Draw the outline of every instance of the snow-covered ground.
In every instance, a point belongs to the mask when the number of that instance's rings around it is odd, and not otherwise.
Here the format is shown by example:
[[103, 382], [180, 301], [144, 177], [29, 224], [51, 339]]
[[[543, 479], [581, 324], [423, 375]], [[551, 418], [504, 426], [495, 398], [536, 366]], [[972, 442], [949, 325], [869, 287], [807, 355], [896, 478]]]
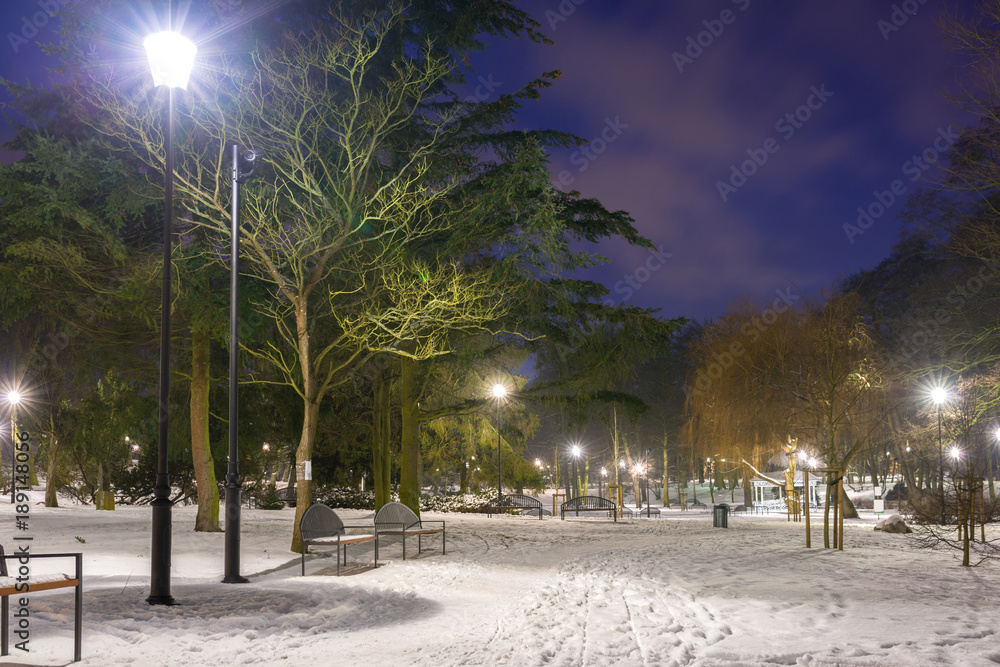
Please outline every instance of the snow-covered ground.
[[[664, 511], [663, 518], [623, 521], [440, 514], [423, 517], [448, 521], [447, 556], [435, 539], [418, 558], [409, 543], [404, 563], [398, 543], [383, 548], [378, 569], [370, 568], [371, 550], [353, 547], [345, 577], [332, 576], [333, 557], [309, 559], [306, 578], [299, 575], [299, 557], [288, 550], [293, 511], [243, 510], [242, 571], [252, 584], [222, 585], [223, 535], [193, 533], [194, 507], [176, 507], [173, 522], [172, 592], [180, 605], [148, 607], [150, 508], [125, 506], [112, 513], [79, 506], [49, 509], [33, 506], [29, 531], [35, 552], [82, 551], [85, 573], [83, 665], [466, 665], [995, 665], [1000, 663], [997, 623], [1000, 594], [1000, 563], [961, 569], [952, 552], [917, 549], [914, 536], [874, 533], [872, 514], [847, 524], [844, 552], [821, 549], [821, 525], [807, 551], [802, 523], [787, 523], [783, 516], [731, 516], [728, 529], [713, 529], [709, 512]], [[31, 653], [14, 651], [9, 664], [66, 665], [72, 656], [72, 593], [56, 591], [32, 596]], [[0, 540], [9, 551], [15, 529], [12, 506], [0, 500]], [[342, 511], [346, 519], [370, 518], [370, 512]], [[33, 572], [43, 573], [42, 561], [35, 561]]]

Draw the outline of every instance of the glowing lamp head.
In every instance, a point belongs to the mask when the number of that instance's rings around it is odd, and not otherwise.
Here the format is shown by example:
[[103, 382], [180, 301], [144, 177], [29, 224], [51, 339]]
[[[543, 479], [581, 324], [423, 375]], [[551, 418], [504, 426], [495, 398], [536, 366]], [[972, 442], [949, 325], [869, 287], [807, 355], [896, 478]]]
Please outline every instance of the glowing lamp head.
[[645, 472], [645, 468], [641, 463], [635, 465], [635, 470], [636, 474], [641, 475]]
[[155, 86], [165, 85], [172, 88], [186, 89], [197, 51], [195, 44], [180, 34], [169, 31], [164, 31], [149, 35], [143, 42], [149, 62], [153, 80]]
[[931, 398], [934, 403], [939, 405], [943, 403], [947, 400], [948, 396], [947, 391], [942, 387], [937, 387], [931, 390]]
[[601, 468], [601, 473], [602, 477], [606, 477], [608, 473], [606, 468], [604, 467]]
[[535, 463], [537, 467], [541, 468], [542, 467], [542, 463], [540, 459], [536, 459]]
[[497, 398], [503, 398], [506, 394], [506, 389], [504, 385], [500, 384], [495, 384], [492, 390], [493, 396]]
[[959, 448], [957, 447], [952, 447], [950, 451], [951, 457], [956, 460], [960, 458], [961, 456], [961, 452]]
[[12, 391], [7, 394], [7, 401], [12, 405], [16, 405], [21, 401], [21, 396], [19, 392], [15, 391]]
[[798, 458], [802, 461], [806, 461], [808, 459], [808, 455], [804, 452], [800, 451], [798, 454]]
[[572, 455], [575, 457], [579, 457], [581, 453], [581, 449], [579, 445], [574, 445], [571, 449]]

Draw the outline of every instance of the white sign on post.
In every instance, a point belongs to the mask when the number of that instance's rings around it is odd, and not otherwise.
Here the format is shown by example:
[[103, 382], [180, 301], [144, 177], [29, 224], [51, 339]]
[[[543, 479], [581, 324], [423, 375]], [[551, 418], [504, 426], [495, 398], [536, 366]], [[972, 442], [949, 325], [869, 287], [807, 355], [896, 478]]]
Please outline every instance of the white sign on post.
[[305, 460], [304, 463], [304, 469], [303, 476], [305, 480], [312, 480], [312, 473], [311, 460]]
[[874, 500], [874, 513], [879, 514], [884, 513], [884, 500], [880, 498]]

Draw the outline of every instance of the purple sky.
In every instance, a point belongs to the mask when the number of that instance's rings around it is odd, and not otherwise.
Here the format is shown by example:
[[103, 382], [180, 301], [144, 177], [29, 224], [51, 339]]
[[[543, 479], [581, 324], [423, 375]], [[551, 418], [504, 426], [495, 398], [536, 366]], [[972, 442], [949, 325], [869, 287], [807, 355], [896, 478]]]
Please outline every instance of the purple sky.
[[[564, 77], [523, 113], [522, 124], [566, 129], [586, 138], [598, 138], [589, 154], [566, 151], [552, 155], [553, 176], [586, 195], [600, 198], [609, 208], [630, 210], [640, 231], [671, 257], [661, 262], [617, 242], [595, 248], [612, 262], [585, 275], [609, 285], [614, 301], [660, 308], [665, 316], [683, 315], [698, 319], [718, 316], [741, 294], [768, 303], [777, 293], [815, 293], [858, 269], [875, 266], [898, 237], [901, 196], [851, 244], [843, 227], [898, 181], [897, 192], [914, 193], [912, 157], [942, 141], [938, 131], [970, 122], [943, 94], [954, 86], [959, 58], [948, 48], [937, 21], [943, 9], [972, 7], [971, 0], [796, 2], [789, 0], [713, 0], [694, 3], [658, 0], [533, 0], [524, 3], [556, 43], [552, 48], [501, 42], [472, 62], [491, 86], [480, 89], [488, 96], [511, 91], [545, 71], [561, 68]], [[16, 80], [43, 80], [45, 62], [37, 45], [10, 41], [39, 9], [38, 0], [7, 0], [0, 12], [0, 75]], [[731, 181], [732, 169], [750, 159], [749, 150], [762, 162], [745, 182]], [[700, 32], [704, 48], [679, 69], [674, 52], [684, 53]], [[895, 6], [920, 8], [895, 17], [902, 25], [888, 33]], [[814, 108], [800, 110], [807, 121], [782, 119], [811, 103]], [[40, 27], [37, 39], [52, 35], [54, 22]], [[720, 196], [719, 181], [740, 185]]]
[[[615, 243], [598, 248], [612, 263], [589, 273], [611, 287], [623, 281], [614, 299], [699, 319], [719, 315], [742, 293], [768, 303], [791, 285], [797, 293], [814, 293], [853, 272], [879, 263], [899, 235], [900, 198], [852, 244], [842, 225], [855, 222], [859, 205], [868, 208], [896, 180], [902, 181], [907, 193], [918, 190], [905, 163], [938, 140], [940, 130], [970, 122], [942, 93], [953, 86], [958, 58], [948, 47], [937, 20], [943, 10], [972, 4], [910, 1], [921, 10], [884, 36], [879, 20], [891, 22], [894, 3], [882, 1], [809, 2], [738, 0], [681, 3], [658, 0], [539, 0], [526, 5], [556, 43], [551, 47], [499, 44], [475, 63], [507, 92], [542, 71], [561, 68], [564, 77], [525, 115], [524, 123], [564, 128], [587, 138], [600, 137], [608, 118], [629, 126], [594, 160], [567, 152], [553, 156], [553, 173], [569, 172], [571, 187], [601, 199], [609, 208], [630, 210], [641, 233], [672, 255], [660, 271], [645, 273], [646, 253]], [[731, 178], [731, 167], [748, 159], [747, 149], [759, 152], [770, 137], [768, 160], [723, 202], [717, 183]], [[673, 56], [728, 9], [722, 31], [681, 73]], [[775, 124], [811, 101], [808, 122]], [[625, 277], [648, 280], [627, 299]], [[824, 101], [810, 97], [813, 87], [834, 93]]]

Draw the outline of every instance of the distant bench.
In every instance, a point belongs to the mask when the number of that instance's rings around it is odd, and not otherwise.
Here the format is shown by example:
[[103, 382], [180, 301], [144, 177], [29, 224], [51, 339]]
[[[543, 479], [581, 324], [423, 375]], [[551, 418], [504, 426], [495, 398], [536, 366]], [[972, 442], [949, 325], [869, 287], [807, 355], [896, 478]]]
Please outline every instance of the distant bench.
[[568, 500], [560, 505], [560, 516], [563, 521], [567, 512], [573, 512], [578, 516], [580, 512], [602, 512], [609, 513], [614, 517], [614, 521], [617, 522], [618, 514], [618, 507], [615, 503], [606, 498], [595, 496], [582, 496]]
[[341, 554], [343, 548], [343, 561], [346, 566], [347, 549], [348, 545], [375, 541], [375, 564], [377, 568], [378, 554], [378, 529], [374, 526], [374, 534], [346, 534], [346, 528], [363, 528], [371, 530], [372, 526], [345, 525], [335, 511], [322, 503], [312, 505], [305, 510], [299, 524], [301, 544], [301, 573], [305, 576], [305, 554], [308, 546], [328, 546], [335, 545], [337, 549], [337, 575], [340, 576]]
[[[30, 576], [26, 586], [15, 577], [9, 576], [6, 561], [21, 559], [20, 554], [5, 554], [0, 544], [0, 619], [2, 626], [0, 633], [0, 656], [9, 656], [9, 596], [29, 596], [33, 593], [63, 588], [75, 588], [74, 626], [74, 662], [80, 662], [82, 651], [82, 553], [31, 554], [28, 559], [51, 558], [75, 558], [75, 572], [73, 577], [63, 574]], [[19, 582], [24, 590], [17, 590]]]
[[[389, 502], [382, 506], [376, 514], [374, 520], [376, 533], [380, 540], [383, 536], [392, 535], [401, 535], [403, 547], [403, 559], [406, 559], [406, 536], [418, 535], [418, 554], [423, 550], [421, 540], [424, 535], [442, 534], [442, 554], [445, 554], [445, 521], [422, 521], [409, 507], [398, 502]], [[425, 527], [425, 524], [440, 524], [440, 528]]]
[[534, 498], [519, 494], [508, 494], [500, 497], [498, 501], [494, 501], [487, 505], [486, 509], [488, 517], [495, 513], [505, 510], [521, 510], [523, 514], [527, 511], [537, 510], [539, 519], [542, 519], [543, 513], [543, 507], [541, 502]]

